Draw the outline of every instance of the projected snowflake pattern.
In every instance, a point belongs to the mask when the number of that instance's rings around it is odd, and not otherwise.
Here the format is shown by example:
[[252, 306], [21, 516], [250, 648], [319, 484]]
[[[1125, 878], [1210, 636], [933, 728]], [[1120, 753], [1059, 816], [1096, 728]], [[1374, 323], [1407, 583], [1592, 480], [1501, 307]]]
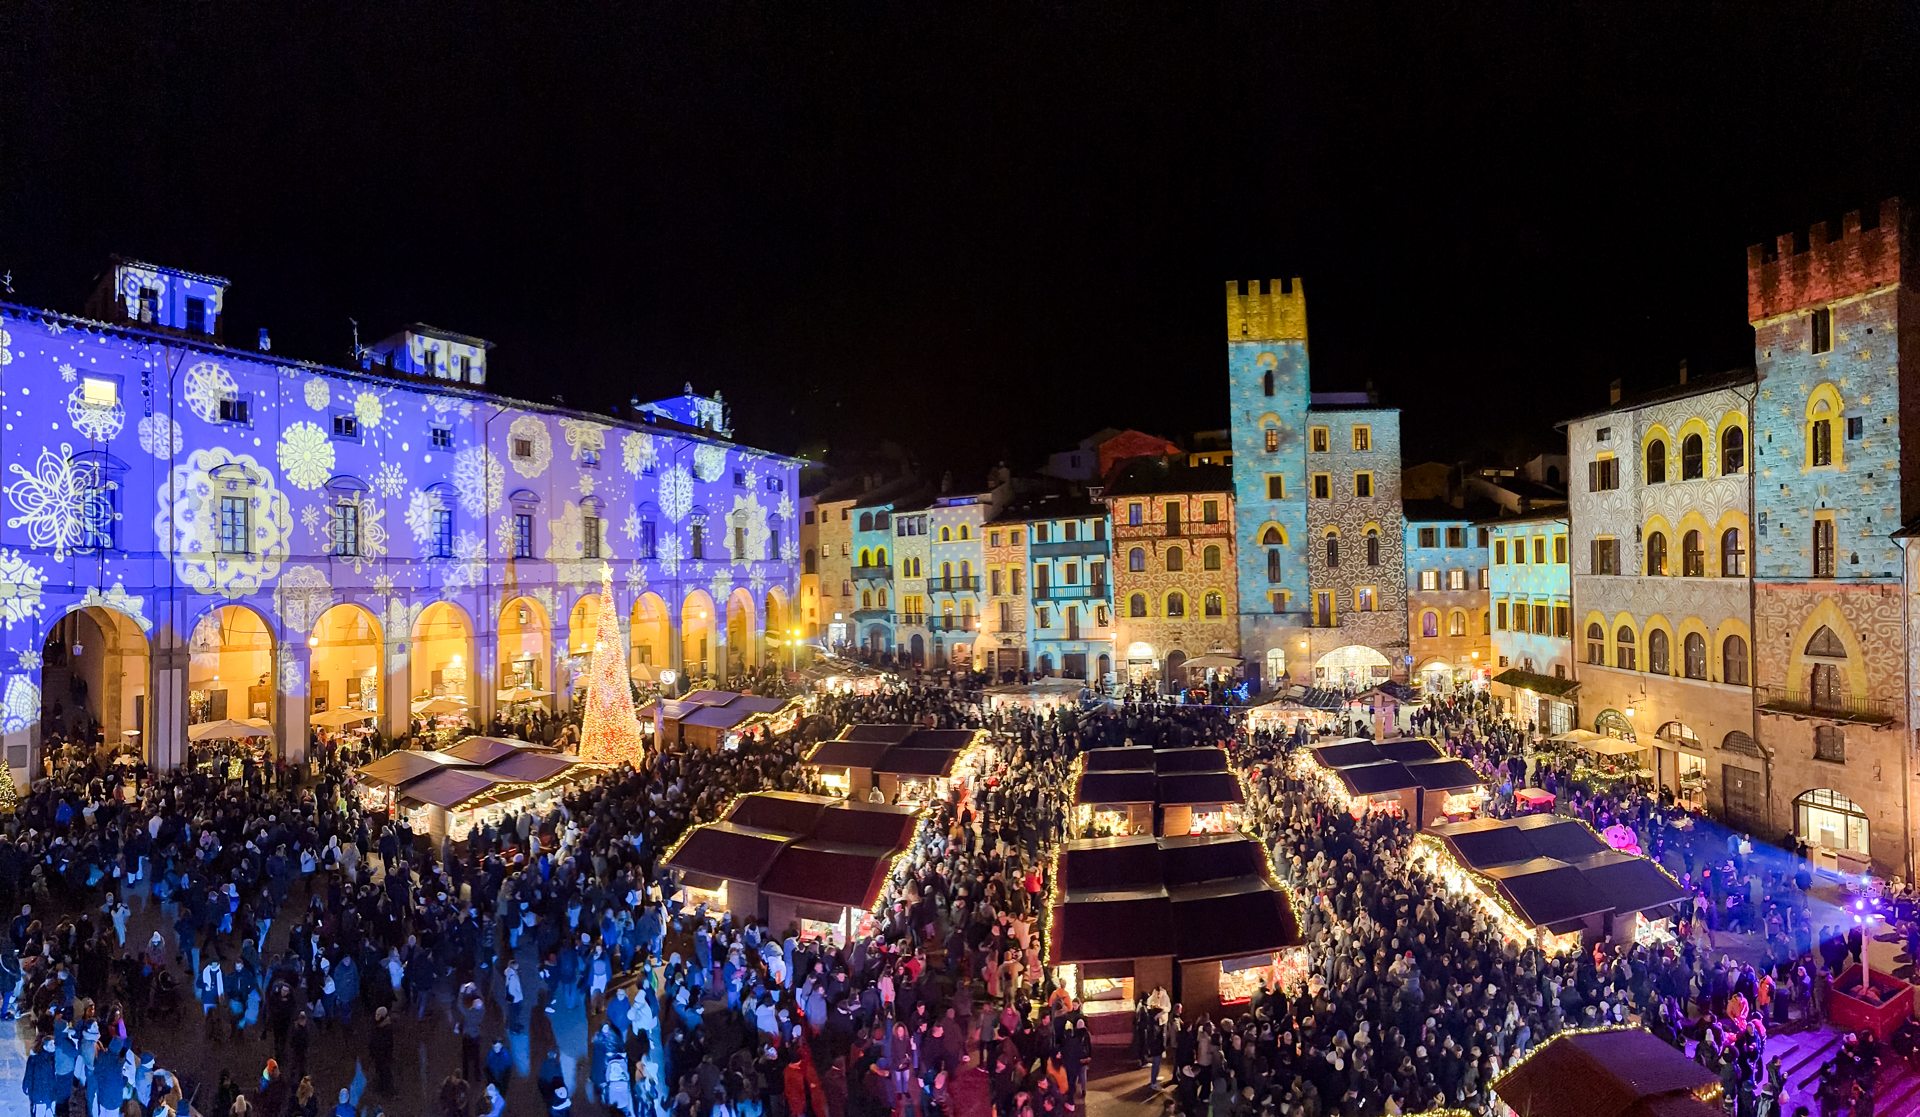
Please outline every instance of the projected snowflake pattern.
[[188, 368], [185, 378], [183, 395], [192, 412], [205, 422], [219, 422], [219, 403], [237, 397], [238, 387], [232, 375], [223, 367], [211, 361], [201, 361]]
[[13, 675], [7, 680], [3, 702], [0, 702], [0, 731], [11, 733], [23, 731], [39, 722], [41, 710], [41, 690], [26, 675]]
[[[194, 450], [161, 481], [156, 492], [154, 529], [161, 546], [172, 558], [181, 581], [201, 593], [218, 594], [233, 599], [255, 593], [278, 574], [288, 552], [293, 531], [293, 517], [285, 494], [276, 487], [272, 474], [249, 455], [222, 450]], [[222, 499], [239, 498], [246, 511], [248, 537], [244, 554], [221, 551]]]
[[375, 568], [388, 552], [388, 531], [384, 523], [386, 512], [371, 494], [364, 494], [347, 502], [358, 508], [358, 544], [355, 555], [338, 557], [342, 563], [350, 561], [356, 575], [364, 569]]
[[635, 563], [628, 570], [626, 576], [626, 583], [629, 593], [636, 597], [647, 591], [649, 583], [645, 568], [639, 563]]
[[694, 471], [699, 480], [710, 483], [719, 479], [725, 473], [727, 452], [723, 447], [703, 443], [694, 448]]
[[[728, 518], [729, 530], [723, 535], [722, 546], [727, 547], [732, 563], [744, 563], [765, 555], [770, 536], [770, 532], [765, 511], [760, 505], [756, 494], [750, 490], [747, 494], [734, 497], [733, 510]], [[733, 553], [735, 531], [731, 529], [745, 529], [741, 532], [744, 549], [739, 553]]]
[[579, 461], [583, 450], [603, 451], [605, 444], [605, 436], [609, 428], [593, 421], [562, 418], [558, 420], [562, 429], [563, 439], [569, 448], [570, 460]]
[[[145, 615], [143, 598], [128, 593], [122, 581], [116, 581], [113, 588], [103, 593], [98, 586], [89, 587], [88, 592], [71, 608], [80, 609], [92, 607], [102, 607], [123, 613], [135, 621], [144, 632], [151, 632], [153, 624]], [[0, 572], [0, 579], [5, 577], [4, 572]]]
[[354, 412], [356, 420], [360, 427], [369, 431], [377, 431], [385, 417], [386, 410], [384, 402], [380, 394], [373, 391], [362, 391], [357, 396], [354, 403]]
[[168, 416], [160, 414], [143, 417], [137, 424], [137, 433], [142, 450], [159, 459], [166, 460], [178, 454], [184, 446], [183, 428]]
[[453, 560], [446, 569], [442, 582], [441, 593], [443, 598], [451, 597], [462, 589], [481, 586], [485, 581], [487, 556], [483, 540], [473, 532], [460, 532], [455, 536]]
[[311, 632], [322, 616], [334, 603], [334, 595], [327, 575], [317, 567], [310, 565], [289, 566], [282, 575], [275, 592], [275, 607], [288, 631], [299, 633]]
[[405, 489], [406, 479], [398, 463], [389, 460], [383, 462], [376, 476], [374, 486], [384, 497], [391, 499], [398, 496]]
[[462, 510], [471, 516], [484, 517], [498, 508], [503, 495], [504, 469], [483, 447], [473, 446], [455, 452], [452, 479]]
[[669, 533], [659, 540], [657, 550], [661, 570], [669, 577], [678, 577], [684, 558], [684, 547], [677, 533]]
[[308, 380], [303, 387], [304, 399], [308, 407], [315, 411], [325, 411], [331, 401], [331, 392], [329, 383], [324, 379], [316, 377]]
[[426, 544], [433, 533], [434, 513], [445, 508], [437, 492], [415, 489], [411, 496], [405, 515], [405, 522], [417, 543]]
[[670, 523], [680, 523], [691, 511], [693, 490], [692, 479], [685, 467], [676, 464], [662, 475], [658, 487], [658, 493], [661, 510]]
[[[531, 479], [544, 472], [552, 458], [551, 435], [544, 421], [535, 415], [523, 414], [514, 419], [509, 428], [508, 437], [509, 454], [512, 466], [521, 477]], [[518, 451], [521, 443], [526, 443], [527, 453], [523, 458]]]
[[71, 444], [62, 443], [57, 454], [43, 446], [32, 473], [15, 463], [10, 468], [19, 478], [6, 487], [6, 495], [20, 515], [6, 519], [8, 528], [27, 527], [29, 543], [35, 547], [52, 547], [54, 561], [63, 561], [69, 552], [81, 549], [86, 540], [88, 524], [107, 524], [119, 518], [113, 510], [111, 491], [118, 486], [113, 482], [103, 482], [96, 466], [74, 458]]
[[651, 435], [644, 432], [629, 432], [623, 436], [622, 443], [623, 465], [630, 476], [637, 477], [645, 470], [653, 467], [657, 462], [655, 445]]
[[277, 456], [282, 474], [287, 483], [297, 489], [312, 490], [323, 486], [333, 475], [335, 464], [335, 449], [331, 437], [315, 423], [297, 420], [286, 428], [279, 441]]
[[[39, 615], [43, 608], [42, 595], [45, 573], [16, 551], [0, 550], [0, 623], [9, 630], [17, 623], [31, 620]], [[35, 665], [38, 666], [38, 653], [34, 653]]]
[[122, 430], [125, 422], [125, 410], [117, 396], [111, 404], [90, 404], [85, 398], [85, 387], [74, 388], [67, 398], [67, 411], [70, 424], [76, 433], [91, 440], [103, 442], [111, 440]]

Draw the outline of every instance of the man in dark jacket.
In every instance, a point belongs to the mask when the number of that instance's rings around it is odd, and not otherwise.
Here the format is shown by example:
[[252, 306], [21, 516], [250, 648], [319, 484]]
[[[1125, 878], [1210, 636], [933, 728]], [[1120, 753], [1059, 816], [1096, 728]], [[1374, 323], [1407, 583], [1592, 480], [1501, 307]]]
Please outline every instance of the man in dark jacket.
[[26, 1061], [23, 1089], [29, 1099], [32, 1117], [52, 1117], [55, 1105], [60, 1099], [60, 1081], [56, 1072], [53, 1040], [52, 1036], [42, 1036], [36, 1048]]

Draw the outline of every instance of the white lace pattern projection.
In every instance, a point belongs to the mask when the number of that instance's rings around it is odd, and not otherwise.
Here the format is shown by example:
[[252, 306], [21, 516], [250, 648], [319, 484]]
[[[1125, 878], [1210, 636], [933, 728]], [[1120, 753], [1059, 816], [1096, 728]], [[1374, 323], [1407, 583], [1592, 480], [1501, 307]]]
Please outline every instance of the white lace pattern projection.
[[390, 499], [398, 496], [405, 489], [406, 479], [398, 463], [389, 460], [383, 462], [377, 474], [374, 486], [384, 496]]
[[[181, 581], [199, 592], [235, 599], [255, 593], [278, 574], [290, 544], [295, 523], [285, 494], [275, 485], [272, 473], [250, 456], [219, 449], [193, 451], [157, 486], [154, 531], [162, 549], [171, 556]], [[236, 499], [244, 513], [244, 553], [222, 552], [221, 523], [224, 499]]]
[[0, 550], [0, 623], [9, 630], [17, 623], [31, 620], [40, 614], [43, 608], [42, 595], [45, 574], [17, 551]]
[[681, 540], [676, 532], [669, 532], [659, 539], [657, 548], [658, 560], [662, 570], [668, 577], [675, 577], [679, 574], [684, 558], [684, 548]]
[[68, 395], [67, 410], [70, 424], [76, 433], [93, 441], [109, 441], [120, 433], [125, 424], [125, 410], [117, 396], [111, 404], [104, 405], [89, 403], [85, 398], [85, 387], [80, 385]]
[[[552, 445], [550, 432], [545, 422], [535, 415], [521, 414], [511, 423], [508, 433], [508, 454], [513, 468], [523, 478], [535, 478], [545, 471], [552, 458]], [[521, 450], [523, 442], [526, 451], [523, 457]]]
[[385, 404], [380, 394], [373, 391], [362, 391], [356, 397], [354, 407], [356, 420], [360, 427], [370, 431], [378, 430], [385, 417]]
[[433, 533], [434, 513], [443, 509], [444, 505], [438, 493], [431, 491], [415, 489], [411, 496], [405, 516], [406, 525], [417, 543], [426, 544]]
[[166, 414], [156, 414], [142, 418], [136, 426], [141, 449], [160, 460], [167, 460], [178, 454], [184, 446], [184, 430]]
[[[770, 533], [766, 511], [760, 504], [756, 493], [750, 490], [747, 494], [734, 497], [733, 511], [727, 516], [727, 524], [721, 543], [727, 548], [732, 562], [738, 564], [765, 559]], [[737, 528], [745, 546], [739, 553], [733, 553]]]
[[287, 630], [293, 633], [310, 633], [324, 614], [334, 603], [333, 591], [326, 573], [312, 565], [289, 566], [282, 575], [275, 592], [275, 606]]
[[329, 406], [331, 399], [330, 386], [326, 380], [317, 377], [308, 380], [303, 387], [304, 400], [309, 408], [315, 411], [323, 411]]
[[584, 509], [569, 500], [563, 503], [562, 516], [548, 522], [548, 546], [543, 557], [554, 563], [554, 580], [566, 585], [591, 584], [599, 580], [599, 567], [605, 561], [616, 557], [603, 531], [599, 556], [588, 560], [584, 553]]
[[485, 580], [487, 556], [484, 541], [475, 533], [462, 531], [455, 536], [453, 560], [445, 567], [440, 594], [444, 598], [451, 598], [464, 588], [478, 588]]
[[474, 446], [461, 449], [455, 453], [452, 480], [462, 510], [471, 516], [482, 517], [491, 513], [499, 506], [503, 494], [504, 470], [498, 461], [483, 447]]
[[694, 471], [699, 480], [710, 483], [717, 480], [723, 475], [726, 468], [727, 451], [723, 447], [707, 444], [699, 444], [694, 449]]
[[285, 429], [279, 441], [277, 455], [282, 475], [288, 484], [298, 489], [311, 490], [321, 487], [332, 477], [335, 465], [335, 450], [331, 437], [316, 423], [296, 420]]
[[[355, 554], [350, 557], [354, 574], [360, 574], [365, 569], [375, 569], [388, 552], [388, 531], [384, 521], [386, 513], [376, 498], [370, 494], [363, 494], [345, 503], [350, 503], [358, 509], [358, 539]], [[339, 562], [347, 562], [350, 556], [339, 556]]]
[[4, 701], [0, 703], [0, 730], [9, 733], [22, 731], [39, 722], [41, 711], [41, 690], [26, 675], [15, 675], [8, 678], [5, 689]]
[[223, 367], [211, 361], [201, 361], [188, 368], [184, 383], [184, 398], [195, 415], [207, 422], [217, 422], [219, 418], [219, 406], [222, 401], [237, 397], [238, 386], [230, 373]]
[[104, 526], [117, 519], [111, 495], [115, 482], [103, 482], [96, 465], [76, 460], [70, 444], [62, 443], [57, 454], [43, 447], [31, 473], [16, 463], [9, 467], [19, 478], [6, 487], [6, 495], [20, 515], [6, 519], [8, 528], [27, 527], [29, 543], [36, 547], [52, 547], [55, 562], [63, 561], [68, 552], [81, 549], [86, 542], [89, 526]]
[[72, 609], [99, 607], [123, 613], [135, 621], [144, 632], [151, 633], [153, 624], [145, 615], [143, 598], [128, 593], [122, 581], [116, 580], [115, 586], [103, 593], [98, 586], [89, 587], [88, 591]]
[[645, 470], [652, 468], [657, 462], [657, 452], [651, 435], [644, 432], [629, 432], [623, 436], [622, 445], [623, 466], [631, 476], [637, 477]]
[[670, 523], [678, 523], [685, 519], [692, 507], [692, 479], [685, 467], [677, 464], [667, 470], [661, 477], [658, 488], [658, 494], [661, 510]]
[[570, 450], [570, 460], [579, 461], [583, 450], [604, 451], [605, 435], [609, 428], [602, 424], [590, 421], [562, 418], [558, 420], [562, 430], [563, 438]]

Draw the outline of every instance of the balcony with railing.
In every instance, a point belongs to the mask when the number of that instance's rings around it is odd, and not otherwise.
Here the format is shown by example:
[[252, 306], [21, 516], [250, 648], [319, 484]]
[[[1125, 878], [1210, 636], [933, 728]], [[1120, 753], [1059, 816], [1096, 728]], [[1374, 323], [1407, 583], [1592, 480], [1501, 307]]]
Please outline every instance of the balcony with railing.
[[892, 612], [886, 608], [861, 608], [853, 611], [852, 615], [854, 620], [859, 623], [869, 623], [877, 621], [885, 622], [891, 620], [893, 616]]
[[894, 614], [895, 625], [910, 627], [925, 627], [928, 616], [924, 613], [903, 613]]
[[1898, 719], [1893, 701], [1879, 699], [1790, 693], [1784, 686], [1762, 686], [1756, 688], [1757, 708], [1761, 713], [1792, 716], [1800, 719], [1813, 718], [1872, 725], [1890, 725]]
[[890, 581], [894, 578], [892, 566], [857, 566], [852, 567], [852, 575], [855, 580]]
[[1070, 585], [1051, 584], [1034, 586], [1033, 598], [1037, 601], [1081, 600], [1108, 600], [1108, 583], [1104, 582], [1091, 583]]
[[935, 632], [972, 632], [978, 629], [978, 616], [971, 614], [952, 615], [941, 615], [930, 617], [928, 621], [928, 628]]
[[927, 578], [927, 591], [933, 593], [978, 593], [980, 589], [980, 578], [976, 575], [966, 576], [931, 577]]
[[1038, 558], [1065, 556], [1101, 556], [1109, 553], [1109, 540], [1103, 539], [1067, 540], [1058, 540], [1041, 543], [1029, 543], [1031, 557]]

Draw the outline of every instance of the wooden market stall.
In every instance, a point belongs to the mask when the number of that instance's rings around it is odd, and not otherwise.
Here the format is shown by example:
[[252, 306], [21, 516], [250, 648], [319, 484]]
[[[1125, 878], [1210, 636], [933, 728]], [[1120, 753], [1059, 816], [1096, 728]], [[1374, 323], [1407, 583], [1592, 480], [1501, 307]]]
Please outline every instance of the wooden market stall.
[[847, 726], [838, 737], [819, 743], [804, 761], [826, 785], [852, 799], [870, 800], [876, 788], [883, 802], [920, 801], [945, 793], [970, 751], [985, 747], [985, 730], [924, 728], [908, 725], [858, 725]]
[[576, 758], [557, 753], [549, 746], [503, 738], [474, 737], [439, 751], [399, 750], [385, 755], [354, 771], [363, 808], [402, 815], [416, 835], [463, 841], [475, 826], [501, 821], [509, 813], [545, 809], [573, 786], [600, 773], [599, 766], [581, 764]]
[[1073, 831], [1080, 837], [1163, 835], [1232, 831], [1238, 828], [1245, 790], [1229, 767], [1230, 759], [1224, 749], [1209, 746], [1156, 749], [1134, 746], [1089, 750], [1075, 759]]
[[1459, 759], [1445, 758], [1406, 762], [1404, 766], [1418, 788], [1415, 824], [1420, 828], [1471, 815], [1483, 802], [1485, 790], [1484, 781], [1468, 762]]
[[709, 751], [736, 746], [741, 737], [763, 726], [775, 734], [792, 729], [804, 709], [802, 697], [774, 698], [711, 689], [694, 691], [679, 698], [655, 699], [636, 711], [641, 725], [651, 733], [657, 715], [665, 748], [698, 747]]
[[1536, 1117], [1717, 1117], [1721, 1112], [1722, 1083], [1716, 1074], [1643, 1028], [1564, 1032], [1549, 1040], [1492, 1082], [1492, 1090], [1506, 1111]]

